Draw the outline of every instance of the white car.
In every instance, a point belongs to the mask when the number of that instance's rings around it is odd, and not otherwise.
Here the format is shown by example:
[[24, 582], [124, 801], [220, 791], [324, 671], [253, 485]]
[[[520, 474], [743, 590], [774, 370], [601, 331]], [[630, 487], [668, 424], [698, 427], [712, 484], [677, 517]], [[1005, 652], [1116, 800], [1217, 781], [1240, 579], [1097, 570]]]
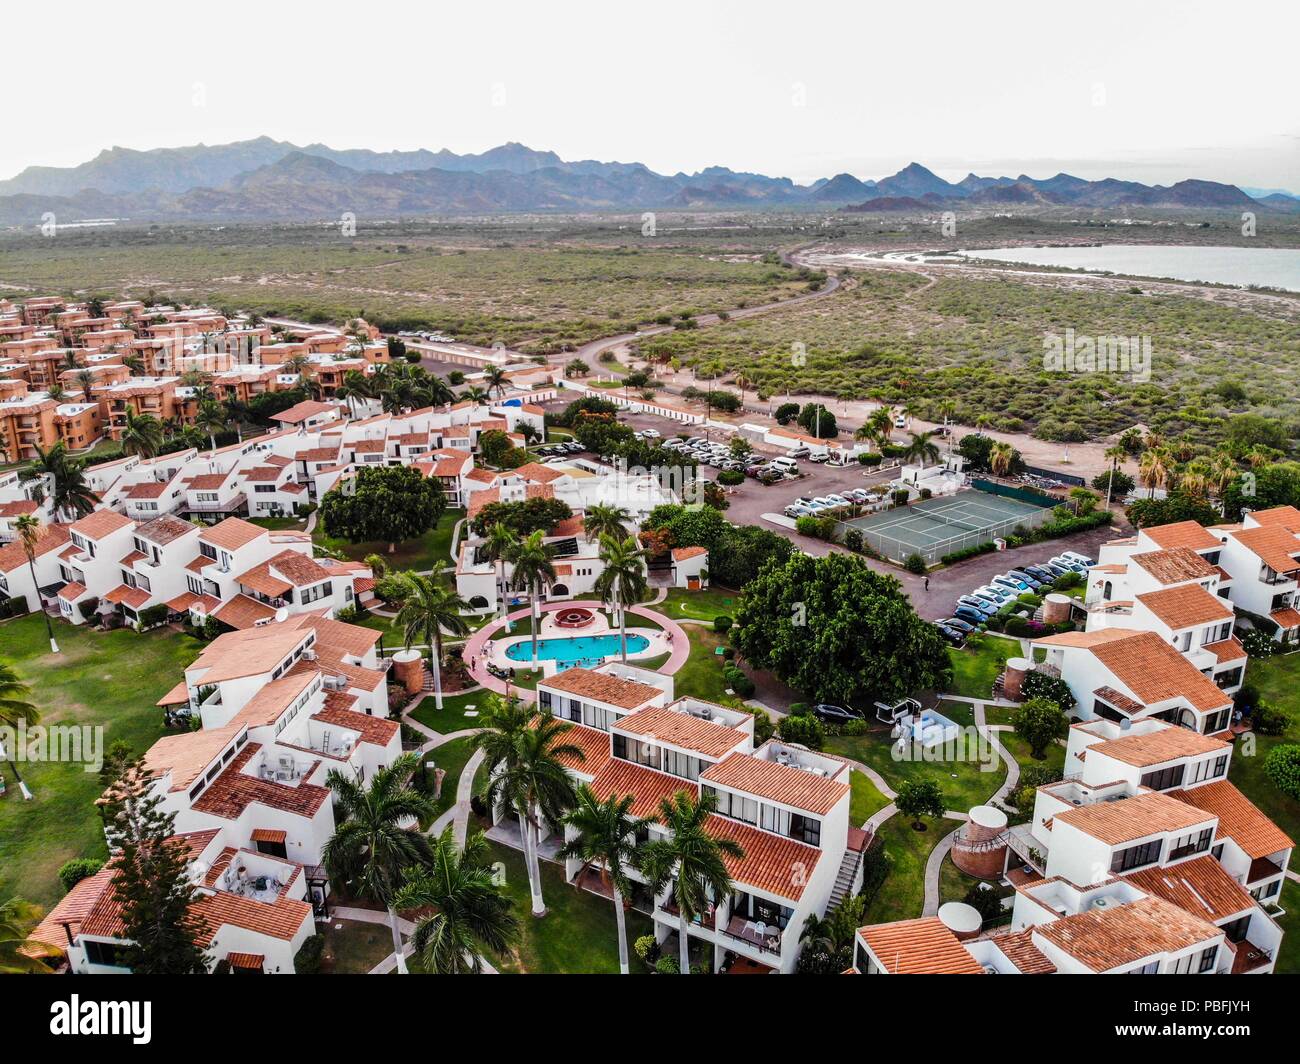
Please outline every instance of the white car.
[[1011, 600], [1013, 596], [1009, 589], [997, 585], [989, 584], [975, 589], [972, 593], [975, 597], [986, 598], [1001, 603]]
[[643, 429], [640, 434], [644, 437], [654, 439], [660, 438], [661, 434], [659, 430], [652, 428]]
[[852, 501], [840, 494], [836, 493], [832, 493], [826, 497], [836, 505], [848, 507], [852, 505]]

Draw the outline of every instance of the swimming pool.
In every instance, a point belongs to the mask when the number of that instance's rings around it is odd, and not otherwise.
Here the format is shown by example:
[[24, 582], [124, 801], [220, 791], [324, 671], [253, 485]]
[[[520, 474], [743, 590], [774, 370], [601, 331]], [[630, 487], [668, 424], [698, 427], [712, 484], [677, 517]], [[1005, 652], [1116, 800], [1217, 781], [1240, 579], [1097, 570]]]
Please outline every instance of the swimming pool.
[[[548, 638], [537, 642], [537, 661], [554, 660], [560, 670], [576, 666], [592, 667], [601, 664], [607, 658], [620, 654], [620, 637], [616, 632], [598, 635]], [[529, 663], [534, 662], [531, 639], [522, 639], [506, 648], [506, 657], [513, 661]], [[644, 636], [629, 632], [626, 637], [628, 654], [634, 654], [644, 650], [649, 646], [649, 640]]]

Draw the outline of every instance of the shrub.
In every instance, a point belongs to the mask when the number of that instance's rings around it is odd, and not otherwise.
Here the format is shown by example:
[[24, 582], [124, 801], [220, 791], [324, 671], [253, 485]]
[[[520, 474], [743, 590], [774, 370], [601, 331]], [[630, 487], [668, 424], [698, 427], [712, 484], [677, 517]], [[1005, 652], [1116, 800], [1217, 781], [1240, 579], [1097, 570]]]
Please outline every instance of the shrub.
[[789, 708], [789, 714], [797, 716], [805, 715], [811, 712], [811, 704], [804, 702], [793, 702]]
[[1243, 633], [1240, 640], [1249, 657], [1267, 657], [1272, 655], [1276, 652], [1277, 644], [1267, 635], [1260, 631], [1253, 629]]
[[724, 486], [735, 486], [743, 483], [745, 477], [744, 473], [738, 470], [730, 469], [725, 469], [720, 472], [717, 477], [717, 482]]
[[957, 550], [941, 556], [940, 562], [946, 565], [995, 551], [997, 546], [991, 541]]
[[1063, 712], [1068, 713], [1076, 707], [1076, 701], [1067, 684], [1061, 678], [1037, 671], [1032, 671], [1025, 676], [1021, 686], [1022, 695], [1026, 701], [1033, 699], [1046, 699], [1057, 704]]
[[751, 698], [755, 691], [755, 685], [752, 679], [737, 667], [732, 666], [724, 670], [724, 678], [729, 688], [742, 698]]
[[1274, 736], [1284, 734], [1291, 722], [1291, 717], [1289, 713], [1280, 707], [1271, 703], [1259, 702], [1255, 707], [1252, 714], [1254, 730], [1260, 734]]
[[858, 456], [858, 460], [861, 465], [872, 467], [878, 466], [883, 462], [883, 454], [872, 452], [861, 452]]
[[58, 870], [58, 876], [65, 890], [70, 891], [78, 882], [95, 874], [103, 867], [103, 860], [91, 858], [74, 858], [64, 863]]
[[139, 612], [138, 617], [138, 626], [141, 631], [158, 626], [166, 621], [168, 613], [168, 608], [165, 603], [149, 607]]
[[867, 722], [862, 719], [855, 719], [846, 723], [842, 726], [841, 733], [845, 736], [860, 736], [865, 734], [869, 731]]
[[294, 959], [294, 968], [296, 973], [302, 975], [317, 974], [320, 970], [325, 944], [323, 935], [316, 934], [306, 939]]
[[656, 941], [653, 935], [645, 935], [639, 937], [634, 941], [633, 950], [640, 959], [650, 965], [654, 965], [657, 961], [661, 954], [661, 947]]
[[985, 923], [1000, 917], [1004, 911], [1001, 898], [996, 890], [986, 888], [981, 884], [973, 884], [966, 894], [963, 901], [978, 912]]
[[1268, 754], [1264, 762], [1264, 771], [1273, 785], [1293, 799], [1300, 800], [1300, 744], [1284, 744], [1276, 747]]
[[655, 963], [654, 967], [656, 974], [680, 974], [680, 968], [678, 958], [674, 955], [666, 954], [659, 957]]
[[778, 726], [778, 731], [782, 740], [803, 745], [814, 750], [821, 750], [825, 739], [825, 731], [820, 720], [811, 715], [791, 715], [782, 718]]
[[715, 617], [713, 621], [713, 630], [720, 634], [725, 634], [731, 629], [734, 623], [733, 618], [728, 615], [723, 614]]
[[8, 615], [15, 617], [23, 616], [29, 612], [28, 609], [27, 599], [23, 596], [16, 596], [8, 599], [7, 602]]
[[754, 739], [755, 745], [760, 745], [770, 739], [775, 732], [775, 727], [769, 714], [761, 707], [742, 704], [737, 707], [740, 711], [748, 713], [754, 717]]
[[1068, 734], [1069, 725], [1064, 713], [1058, 704], [1045, 698], [1033, 698], [1023, 703], [1013, 718], [1015, 734], [1029, 744], [1032, 756], [1038, 760], [1043, 759], [1047, 749], [1054, 741], [1065, 738]]
[[861, 552], [864, 540], [862, 532], [856, 528], [851, 528], [845, 532], [844, 541], [844, 546], [848, 549], [854, 552]]
[[792, 402], [788, 402], [780, 405], [775, 410], [774, 417], [778, 424], [783, 426], [788, 424], [795, 420], [799, 413], [800, 407], [798, 403]]
[[927, 564], [924, 558], [918, 553], [912, 553], [904, 560], [904, 567], [906, 571], [915, 574], [924, 574], [927, 569]]

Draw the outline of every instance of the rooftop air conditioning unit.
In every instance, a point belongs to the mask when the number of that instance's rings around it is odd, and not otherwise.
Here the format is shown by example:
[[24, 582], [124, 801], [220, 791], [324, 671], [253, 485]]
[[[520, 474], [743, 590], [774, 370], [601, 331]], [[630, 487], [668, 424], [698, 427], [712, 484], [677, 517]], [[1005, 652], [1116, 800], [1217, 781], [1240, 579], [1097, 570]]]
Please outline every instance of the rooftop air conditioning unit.
[[1091, 903], [1090, 908], [1095, 909], [1107, 909], [1110, 903], [1109, 899], [1103, 896], [1094, 899]]
[[999, 969], [992, 965], [984, 965], [983, 970], [984, 974], [993, 975], [1000, 974]]

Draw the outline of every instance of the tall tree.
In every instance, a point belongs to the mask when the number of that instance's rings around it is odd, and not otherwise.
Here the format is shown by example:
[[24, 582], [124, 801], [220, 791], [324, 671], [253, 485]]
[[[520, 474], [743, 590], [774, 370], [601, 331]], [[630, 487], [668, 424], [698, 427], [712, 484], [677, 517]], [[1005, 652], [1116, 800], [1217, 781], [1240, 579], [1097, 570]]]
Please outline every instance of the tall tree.
[[52, 629], [52, 624], [40, 598], [40, 587], [35, 568], [35, 556], [36, 548], [42, 535], [42, 526], [32, 514], [23, 514], [14, 521], [14, 526], [28, 561], [30, 574], [37, 599], [37, 608], [44, 618], [51, 651], [54, 655], [60, 652]]
[[[40, 720], [40, 712], [30, 700], [31, 688], [20, 679], [13, 667], [0, 661], [0, 727], [15, 729], [21, 724], [34, 725]], [[8, 763], [24, 798], [30, 800], [31, 793], [11, 757], [17, 751], [5, 750], [10, 756]]]
[[101, 813], [115, 873], [112, 880], [113, 899], [120, 908], [121, 937], [128, 942], [123, 962], [138, 975], [181, 975], [206, 973], [209, 960], [198, 942], [209, 929], [194, 907], [196, 897], [190, 874], [190, 848], [175, 833], [175, 815], [163, 811], [163, 796], [154, 792], [150, 775], [140, 762], [125, 761], [121, 772], [105, 793]]
[[518, 535], [506, 522], [501, 521], [492, 525], [483, 547], [486, 558], [495, 565], [498, 603], [501, 615], [507, 613], [505, 581], [505, 566], [512, 563], [520, 542]]
[[525, 585], [529, 590], [532, 619], [532, 661], [537, 662], [538, 631], [540, 627], [540, 599], [545, 590], [556, 581], [556, 574], [550, 550], [544, 542], [544, 534], [540, 529], [526, 537], [515, 550], [513, 575], [516, 583]]
[[652, 820], [633, 817], [630, 812], [635, 800], [633, 795], [612, 795], [602, 802], [586, 784], [578, 786], [574, 805], [564, 822], [574, 833], [559, 853], [562, 858], [579, 860], [598, 871], [602, 882], [611, 892], [616, 918], [620, 974], [630, 973], [626, 930], [625, 901], [634, 887], [627, 870], [637, 868], [640, 860], [636, 842], [637, 836]]
[[934, 433], [930, 432], [912, 433], [903, 456], [905, 461], [918, 463], [923, 469], [928, 463], [939, 461], [940, 456], [940, 450], [933, 440]]
[[99, 497], [89, 486], [85, 477], [86, 460], [70, 457], [62, 440], [46, 450], [36, 445], [37, 458], [22, 470], [20, 477], [24, 482], [40, 479], [48, 486], [48, 500], [52, 505], [57, 521], [72, 521], [91, 513], [99, 503]]
[[441, 684], [442, 632], [461, 638], [470, 630], [462, 612], [468, 607], [461, 597], [429, 576], [407, 571], [401, 577], [406, 590], [401, 606], [391, 623], [402, 628], [407, 648], [413, 643], [425, 643], [429, 648], [429, 662], [434, 681], [435, 704], [439, 711], [443, 705]]
[[519, 818], [530, 882], [533, 916], [545, 916], [538, 851], [542, 821], [557, 825], [574, 802], [574, 785], [565, 766], [566, 761], [582, 762], [586, 757], [580, 747], [562, 740], [571, 725], [545, 713], [520, 725], [520, 710], [511, 705], [498, 706], [485, 722], [488, 730], [475, 737], [477, 745], [485, 751], [490, 779], [487, 797], [490, 806], [503, 805], [513, 810]]
[[409, 466], [361, 468], [353, 478], [331, 489], [321, 502], [320, 513], [325, 534], [355, 543], [374, 541], [388, 542], [390, 554], [396, 550], [396, 543], [421, 536], [436, 526], [445, 505], [445, 499], [438, 480], [424, 477], [419, 470]]
[[387, 911], [398, 973], [407, 974], [395, 901], [404, 884], [405, 871], [424, 862], [429, 854], [428, 839], [418, 831], [418, 822], [436, 815], [434, 800], [411, 787], [411, 779], [419, 764], [419, 754], [403, 754], [389, 766], [379, 769], [366, 785], [332, 768], [325, 780], [335, 796], [337, 810], [341, 821], [323, 849], [323, 861], [332, 881], [349, 884], [358, 895], [383, 906]]
[[162, 423], [153, 414], [137, 414], [128, 408], [125, 412], [125, 420], [120, 439], [123, 454], [137, 455], [145, 459], [153, 458], [158, 454], [164, 442], [164, 432]]
[[725, 858], [744, 859], [745, 853], [740, 844], [730, 839], [709, 834], [707, 827], [708, 818], [716, 812], [718, 798], [712, 793], [703, 793], [697, 799], [684, 790], [661, 800], [658, 820], [669, 832], [669, 837], [652, 841], [641, 848], [642, 866], [656, 896], [671, 884], [678, 912], [679, 962], [681, 974], [690, 974], [688, 927], [697, 917], [701, 918], [722, 899], [729, 897], [733, 884]]
[[42, 943], [27, 939], [28, 932], [39, 920], [39, 908], [29, 903], [16, 898], [0, 904], [0, 974], [50, 974], [51, 970], [41, 958], [57, 956], [59, 951]]
[[597, 540], [606, 535], [622, 540], [629, 534], [629, 527], [632, 521], [632, 516], [626, 508], [611, 504], [596, 503], [586, 508], [583, 523], [584, 533], [588, 541]]
[[219, 403], [210, 399], [199, 403], [194, 418], [194, 428], [200, 432], [206, 434], [212, 451], [216, 450], [215, 436], [219, 432], [223, 431], [227, 424], [226, 412]]
[[601, 535], [599, 557], [604, 567], [595, 582], [595, 589], [607, 606], [617, 610], [620, 635], [621, 657], [625, 664], [627, 659], [626, 610], [640, 602], [646, 593], [647, 573], [643, 552], [631, 536], [621, 541], [609, 535]]
[[490, 852], [482, 831], [468, 837], [463, 852], [458, 849], [450, 826], [433, 842], [428, 865], [408, 869], [405, 883], [393, 902], [398, 909], [424, 912], [418, 920], [411, 941], [427, 972], [434, 974], [478, 974], [483, 970], [481, 951], [503, 952], [515, 937], [519, 927], [509, 899], [494, 879], [488, 863]]

